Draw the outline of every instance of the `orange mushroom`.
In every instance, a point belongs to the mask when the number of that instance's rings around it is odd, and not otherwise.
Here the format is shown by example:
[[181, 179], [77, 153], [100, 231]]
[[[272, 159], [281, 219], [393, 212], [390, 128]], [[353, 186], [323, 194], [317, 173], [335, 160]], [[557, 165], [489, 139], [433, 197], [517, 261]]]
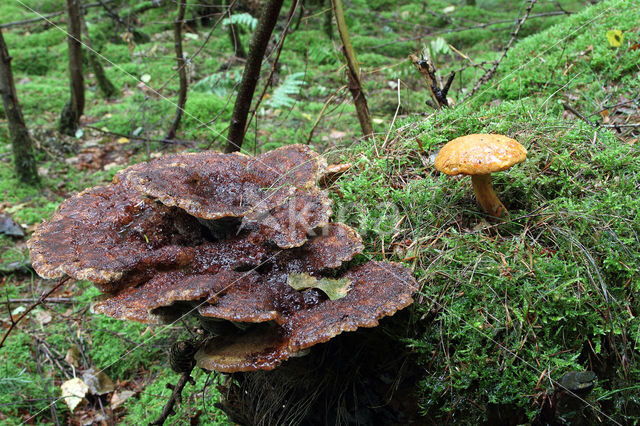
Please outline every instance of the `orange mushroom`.
[[459, 137], [447, 143], [440, 151], [435, 160], [436, 169], [448, 175], [470, 175], [477, 200], [488, 214], [495, 217], [502, 217], [507, 210], [498, 198], [492, 186], [491, 173], [505, 170], [526, 159], [527, 152], [525, 148], [515, 140], [499, 134], [473, 134]]

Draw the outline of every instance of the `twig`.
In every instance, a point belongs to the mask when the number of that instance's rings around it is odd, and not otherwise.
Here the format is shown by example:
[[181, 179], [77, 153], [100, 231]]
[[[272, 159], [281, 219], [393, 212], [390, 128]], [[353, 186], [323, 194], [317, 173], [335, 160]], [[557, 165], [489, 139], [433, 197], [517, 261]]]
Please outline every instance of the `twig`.
[[455, 75], [455, 71], [451, 73], [445, 85], [441, 89], [438, 85], [435, 66], [427, 59], [420, 59], [415, 55], [411, 53], [410, 59], [414, 65], [423, 76], [427, 82], [431, 95], [435, 102], [438, 109], [449, 106], [447, 95]]
[[502, 54], [498, 60], [494, 62], [494, 66], [481, 77], [470, 92], [469, 92], [465, 98], [466, 99], [474, 95], [480, 88], [484, 84], [492, 78], [500, 64], [515, 41], [524, 23], [528, 18], [533, 7], [538, 0], [528, 0], [528, 4], [524, 16], [518, 19], [518, 24], [512, 34], [512, 36], [503, 50]]
[[102, 133], [107, 134], [114, 136], [123, 137], [133, 140], [138, 140], [146, 142], [155, 142], [168, 143], [188, 145], [196, 145], [200, 142], [189, 140], [167, 139], [159, 139], [149, 138], [141, 136], [134, 136], [115, 132], [109, 131], [94, 126], [86, 125], [83, 127], [90, 129], [98, 131]]
[[[46, 298], [46, 303], [73, 303], [75, 299], [69, 298], [48, 298], [47, 300]], [[33, 303], [37, 301], [39, 299], [31, 298], [17, 298], [13, 299], [8, 299], [7, 302], [12, 303]]]
[[619, 124], [608, 124], [600, 125], [601, 127], [606, 128], [616, 128], [620, 127], [627, 128], [640, 128], [640, 123], [623, 123]]
[[164, 139], [172, 140], [175, 138], [178, 127], [179, 127], [187, 97], [187, 90], [188, 84], [186, 67], [186, 62], [184, 56], [182, 42], [182, 22], [184, 19], [186, 7], [186, 0], [179, 0], [178, 12], [177, 17], [174, 22], [174, 45], [179, 77], [179, 89], [177, 106], [174, 118]]
[[311, 141], [312, 137], [327, 108], [331, 102], [341, 91], [348, 86], [342, 86], [331, 95], [327, 100], [323, 106], [316, 119], [309, 133], [306, 143], [308, 145]]
[[32, 310], [43, 302], [50, 295], [56, 291], [71, 278], [69, 276], [64, 278], [60, 279], [58, 283], [51, 289], [45, 293], [41, 295], [35, 303], [30, 306], [15, 320], [11, 314], [10, 306], [8, 306], [9, 310], [9, 315], [11, 322], [11, 324], [5, 333], [0, 341], [0, 348], [2, 348], [5, 342], [9, 335], [21, 320], [25, 318]]
[[[0, 24], [0, 28], [7, 28], [17, 26], [25, 25], [56, 17], [66, 13], [65, 9], [61, 11], [55, 12], [45, 15], [41, 15], [35, 18], [24, 20]], [[107, 4], [112, 2], [115, 0], [105, 0], [102, 2], [92, 3], [85, 5], [80, 8], [85, 9], [101, 6], [103, 3]]]
[[195, 387], [195, 382], [191, 375], [192, 369], [187, 372], [182, 373], [176, 385], [167, 384], [167, 388], [172, 389], [172, 393], [164, 407], [162, 412], [158, 418], [154, 421], [149, 423], [149, 426], [159, 426], [163, 425], [167, 418], [174, 413], [174, 407], [176, 403], [181, 403], [182, 399], [181, 393], [186, 384], [190, 383]]
[[565, 101], [563, 101], [562, 104], [564, 108], [565, 109], [569, 111], [581, 119], [591, 127], [596, 129], [599, 125], [596, 123], [594, 123], [589, 120], [582, 114]]
[[343, 9], [342, 0], [331, 0], [333, 11], [342, 45], [342, 51], [347, 63], [347, 68], [348, 86], [352, 96], [364, 138], [369, 138], [373, 136], [373, 130], [369, 111], [365, 94], [360, 76], [360, 68], [356, 58], [355, 52], [352, 46], [349, 35]]
[[[37, 338], [34, 336], [36, 343], [35, 357], [37, 372], [40, 377], [44, 377], [40, 361], [40, 345]], [[52, 418], [56, 426], [60, 425], [55, 406], [57, 404], [53, 403], [49, 406]], [[56, 400], [53, 397], [52, 400]]]

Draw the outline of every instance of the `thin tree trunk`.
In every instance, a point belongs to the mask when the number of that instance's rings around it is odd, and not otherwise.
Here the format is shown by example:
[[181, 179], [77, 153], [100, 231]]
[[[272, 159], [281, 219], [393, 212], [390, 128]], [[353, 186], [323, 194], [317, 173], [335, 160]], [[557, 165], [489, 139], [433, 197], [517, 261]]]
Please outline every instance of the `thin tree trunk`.
[[230, 38], [234, 51], [235, 56], [242, 59], [246, 59], [247, 55], [239, 35], [238, 28], [231, 20], [231, 6], [229, 1], [225, 1], [225, 4], [229, 6], [227, 13], [228, 13], [230, 24], [229, 22], [228, 31]]
[[88, 48], [87, 51], [89, 65], [95, 76], [99, 88], [105, 98], [110, 99], [117, 97], [119, 93], [117, 89], [107, 77], [97, 54], [93, 50], [86, 21], [83, 14], [80, 14], [80, 16], [83, 34], [85, 38], [85, 43]]
[[234, 152], [240, 150], [243, 142], [247, 118], [250, 107], [259, 76], [262, 62], [268, 43], [276, 23], [281, 8], [284, 0], [267, 0], [264, 4], [257, 28], [251, 41], [249, 53], [236, 99], [229, 129], [227, 146], [225, 152]]
[[336, 20], [337, 27], [343, 46], [343, 53], [347, 62], [347, 69], [349, 85], [349, 89], [352, 95], [363, 134], [366, 138], [372, 136], [373, 132], [369, 111], [360, 76], [360, 70], [348, 33], [341, 0], [331, 0], [333, 10]]
[[67, 0], [68, 32], [68, 47], [71, 99], [65, 106], [60, 118], [59, 128], [60, 132], [70, 135], [75, 135], [79, 122], [80, 117], [83, 113], [85, 100], [84, 95], [83, 70], [82, 64], [81, 23], [79, 2], [82, 0]]
[[1, 96], [12, 142], [13, 157], [17, 176], [22, 182], [29, 183], [37, 183], [39, 179], [37, 173], [37, 169], [33, 149], [33, 142], [29, 134], [19, 105], [11, 68], [11, 58], [4, 40], [1, 29], [0, 30], [0, 96]]
[[187, 89], [188, 83], [187, 76], [186, 63], [183, 52], [182, 43], [182, 29], [186, 7], [186, 0], [179, 0], [178, 11], [178, 15], [174, 22], [174, 46], [175, 50], [179, 76], [179, 88], [177, 108], [173, 121], [166, 135], [165, 139], [174, 139], [178, 128], [180, 124], [187, 98]]

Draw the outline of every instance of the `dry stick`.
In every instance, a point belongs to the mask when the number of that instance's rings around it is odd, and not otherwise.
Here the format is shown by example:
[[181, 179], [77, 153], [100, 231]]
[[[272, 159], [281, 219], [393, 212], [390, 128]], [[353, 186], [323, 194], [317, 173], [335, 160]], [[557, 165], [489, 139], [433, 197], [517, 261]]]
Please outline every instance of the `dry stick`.
[[[46, 20], [65, 14], [66, 10], [55, 12], [45, 15], [41, 15], [38, 17], [30, 19], [0, 24], [0, 28], [6, 28], [25, 25], [38, 22], [44, 20]], [[104, 3], [105, 4], [111, 3], [115, 0], [105, 0], [102, 2], [92, 3], [82, 6], [82, 9], [86, 9], [100, 6]]]
[[537, 0], [529, 0], [524, 16], [518, 20], [518, 24], [516, 28], [512, 34], [511, 38], [503, 50], [502, 54], [498, 60], [494, 62], [494, 66], [488, 71], [477, 81], [472, 90], [465, 96], [465, 100], [469, 98], [475, 94], [480, 88], [484, 84], [493, 77], [499, 65], [506, 55], [508, 51], [517, 38], [518, 34], [522, 27], [524, 23], [528, 18], [531, 11]]
[[68, 29], [67, 33], [70, 86], [71, 92], [71, 99], [64, 107], [60, 117], [59, 128], [60, 132], [73, 136], [78, 128], [80, 116], [83, 114], [85, 100], [84, 95], [83, 68], [82, 61], [82, 37], [81, 32], [79, 0], [67, 0]]
[[309, 133], [306, 143], [307, 145], [310, 143], [314, 133], [325, 112], [328, 107], [330, 103], [338, 94], [340, 92], [348, 86], [342, 86], [331, 95], [327, 100], [323, 106], [316, 119]]
[[179, 89], [176, 113], [175, 114], [173, 121], [165, 137], [168, 140], [174, 139], [182, 117], [183, 110], [186, 104], [188, 83], [187, 79], [186, 64], [184, 57], [182, 45], [182, 28], [186, 7], [186, 0], [179, 0], [178, 10], [178, 14], [174, 22], [174, 45], [179, 76]]
[[[73, 303], [75, 300], [72, 298], [48, 298], [45, 303], [59, 303], [63, 304], [68, 303]], [[7, 302], [10, 303], [33, 303], [37, 301], [38, 301], [38, 299], [32, 298], [15, 298], [13, 299], [8, 299]]]
[[13, 157], [16, 173], [20, 181], [27, 183], [37, 183], [39, 179], [37, 169], [33, 146], [33, 141], [28, 131], [18, 100], [11, 65], [11, 58], [4, 40], [1, 28], [0, 30], [0, 92], [11, 139]]
[[105, 130], [94, 126], [86, 125], [85, 128], [94, 130], [106, 134], [114, 136], [123, 137], [127, 138], [131, 140], [137, 140], [145, 142], [151, 142], [170, 143], [177, 144], [190, 145], [195, 146], [201, 142], [189, 140], [167, 139], [159, 139], [151, 138], [140, 136], [134, 136]]
[[57, 290], [65, 283], [71, 278], [66, 277], [61, 279], [60, 279], [58, 283], [51, 289], [39, 297], [37, 301], [26, 309], [16, 320], [14, 320], [9, 306], [9, 314], [11, 322], [10, 326], [5, 333], [0, 341], [0, 349], [9, 335], [21, 320], [25, 318], [32, 310], [43, 302], [46, 298]]
[[227, 8], [227, 13], [229, 21], [229, 25], [228, 30], [229, 36], [234, 49], [234, 55], [241, 59], [246, 59], [246, 52], [243, 45], [241, 40], [239, 37], [239, 33], [236, 26], [233, 22], [231, 13], [232, 5]]
[[299, 1], [293, 1], [287, 17], [285, 28], [282, 32], [282, 36], [276, 49], [276, 54], [269, 73], [262, 91], [254, 107], [251, 111], [245, 129], [245, 134], [254, 118], [261, 103], [266, 93], [272, 82], [272, 79], [276, 69], [279, 59], [291, 22]]
[[414, 65], [425, 79], [431, 95], [435, 102], [437, 109], [449, 106], [447, 98], [447, 95], [453, 80], [455, 76], [455, 72], [452, 72], [443, 88], [439, 87], [435, 73], [436, 73], [435, 66], [431, 64], [431, 61], [427, 59], [419, 59], [416, 55], [412, 54], [408, 56]]
[[174, 407], [176, 403], [181, 403], [182, 395], [181, 397], [182, 391], [186, 384], [190, 383], [195, 387], [195, 382], [191, 375], [193, 367], [187, 372], [183, 372], [175, 386], [174, 385], [167, 384], [168, 389], [172, 389], [172, 393], [164, 407], [159, 417], [154, 421], [149, 423], [149, 426], [158, 426], [163, 425], [167, 418], [174, 413]]
[[242, 146], [248, 114], [259, 76], [262, 62], [268, 43], [276, 23], [281, 8], [284, 0], [268, 0], [264, 4], [257, 28], [252, 39], [249, 52], [242, 79], [236, 99], [229, 129], [227, 145], [225, 149], [227, 153], [239, 151]]
[[349, 89], [352, 95], [363, 134], [366, 137], [372, 137], [373, 131], [369, 111], [360, 76], [360, 71], [354, 51], [350, 41], [341, 0], [331, 0], [334, 14], [338, 30], [343, 46], [343, 53], [346, 59], [348, 68], [347, 72], [349, 84]]

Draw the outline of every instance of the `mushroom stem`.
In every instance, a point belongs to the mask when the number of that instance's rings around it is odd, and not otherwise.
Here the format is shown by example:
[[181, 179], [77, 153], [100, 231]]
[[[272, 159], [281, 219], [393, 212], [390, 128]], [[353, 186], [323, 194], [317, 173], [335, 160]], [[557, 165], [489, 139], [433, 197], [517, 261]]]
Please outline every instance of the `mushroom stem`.
[[471, 175], [474, 190], [477, 200], [486, 212], [490, 215], [498, 218], [504, 215], [508, 211], [502, 203], [501, 203], [492, 187], [492, 179], [490, 174]]

